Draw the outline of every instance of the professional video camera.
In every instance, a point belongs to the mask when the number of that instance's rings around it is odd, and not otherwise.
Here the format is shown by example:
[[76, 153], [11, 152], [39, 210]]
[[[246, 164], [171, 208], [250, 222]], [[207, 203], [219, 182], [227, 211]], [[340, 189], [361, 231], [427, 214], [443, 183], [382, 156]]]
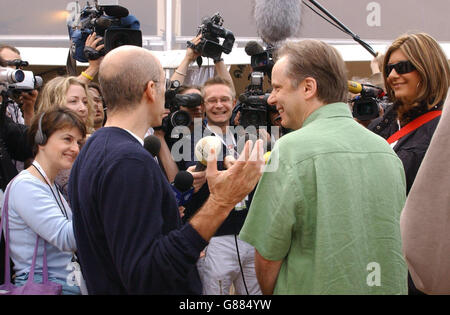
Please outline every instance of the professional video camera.
[[[40, 76], [35, 76], [32, 71], [25, 71], [18, 69], [4, 68], [0, 67], [0, 89], [4, 90], [9, 92], [11, 97], [19, 96], [23, 92], [29, 92], [35, 89], [42, 87], [43, 81]], [[27, 62], [24, 63], [28, 64]]]
[[191, 117], [189, 113], [185, 111], [180, 109], [180, 105], [189, 108], [193, 108], [202, 104], [203, 102], [202, 95], [194, 93], [190, 94], [179, 94], [179, 92], [181, 85], [179, 81], [175, 80], [175, 81], [170, 82], [170, 87], [167, 88], [165, 95], [165, 108], [170, 109], [169, 115], [163, 119], [162, 124], [162, 130], [168, 135], [174, 127], [181, 126], [188, 126], [192, 123]]
[[354, 118], [362, 121], [366, 121], [374, 119], [380, 116], [379, 114], [381, 103], [384, 102], [383, 98], [386, 94], [381, 88], [368, 84], [360, 84], [356, 82], [350, 81], [348, 83], [349, 91], [356, 94], [358, 93], [361, 95], [358, 95], [351, 100], [353, 107], [352, 113]]
[[[213, 17], [209, 18], [204, 18], [201, 25], [198, 27], [198, 31], [197, 35], [202, 35], [201, 42], [195, 45], [188, 41], [188, 47], [192, 48], [202, 55], [200, 56], [211, 58], [216, 61], [221, 59], [222, 52], [229, 54], [232, 50], [235, 40], [234, 34], [230, 31], [222, 27], [223, 23], [223, 19], [218, 12]], [[221, 46], [219, 38], [223, 38], [224, 40]], [[201, 57], [197, 61], [201, 66]]]
[[0, 67], [0, 92], [6, 92], [8, 91], [11, 84], [15, 84], [21, 82], [25, 79], [25, 75], [24, 71], [20, 70], [15, 70], [10, 68]]
[[268, 76], [269, 80], [271, 80], [271, 77], [272, 69], [275, 63], [274, 64], [273, 55], [274, 47], [269, 45], [263, 52], [251, 55], [251, 66], [253, 70], [253, 71], [262, 72], [266, 75]]
[[249, 126], [255, 126], [257, 130], [261, 127], [268, 127], [268, 111], [269, 107], [267, 101], [271, 93], [264, 93], [263, 90], [264, 72], [252, 72], [250, 76], [250, 84], [244, 93], [239, 96], [239, 103], [236, 110], [240, 112], [240, 125], [246, 128]]
[[[96, 0], [93, 6], [88, 2], [81, 12], [78, 18], [74, 20], [80, 21], [72, 25], [68, 25], [69, 34], [71, 41], [71, 48], [72, 56], [77, 60], [81, 62], [86, 62], [89, 60], [95, 60], [99, 58], [115, 48], [125, 45], [132, 45], [142, 47], [142, 34], [139, 21], [133, 15], [129, 15], [128, 9], [117, 5], [99, 5]], [[103, 37], [104, 49], [98, 52], [94, 49], [89, 47], [85, 47], [85, 42], [88, 36], [94, 32], [99, 36]]]

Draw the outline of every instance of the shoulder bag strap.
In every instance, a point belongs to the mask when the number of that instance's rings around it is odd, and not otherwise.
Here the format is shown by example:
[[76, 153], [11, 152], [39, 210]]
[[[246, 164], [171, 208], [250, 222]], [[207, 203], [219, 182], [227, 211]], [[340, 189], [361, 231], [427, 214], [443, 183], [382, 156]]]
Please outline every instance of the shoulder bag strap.
[[[2, 232], [3, 227], [3, 223], [5, 223], [4, 235], [5, 239], [5, 262], [4, 266], [5, 266], [4, 276], [5, 278], [4, 283], [7, 284], [11, 284], [10, 264], [9, 243], [9, 219], [8, 215], [9, 191], [10, 185], [8, 185], [5, 192], [0, 223], [0, 237]], [[14, 179], [10, 181], [12, 182]]]
[[[5, 279], [4, 284], [11, 284], [10, 264], [9, 233], [9, 194], [10, 188], [12, 183], [15, 178], [13, 178], [10, 183], [7, 187], [4, 197], [4, 201], [2, 210], [2, 214], [0, 222], [0, 236], [2, 231], [3, 226], [3, 222], [5, 222], [5, 228], [4, 232], [5, 238]], [[37, 234], [37, 238], [31, 267], [30, 271], [30, 275], [28, 281], [34, 282], [34, 273], [39, 242], [40, 237]], [[43, 266], [43, 283], [48, 283], [48, 270], [45, 240], [44, 241]]]
[[387, 139], [387, 143], [391, 144], [399, 140], [408, 134], [417, 129], [426, 123], [441, 115], [443, 111], [431, 111], [419, 117], [412, 121], [392, 135]]

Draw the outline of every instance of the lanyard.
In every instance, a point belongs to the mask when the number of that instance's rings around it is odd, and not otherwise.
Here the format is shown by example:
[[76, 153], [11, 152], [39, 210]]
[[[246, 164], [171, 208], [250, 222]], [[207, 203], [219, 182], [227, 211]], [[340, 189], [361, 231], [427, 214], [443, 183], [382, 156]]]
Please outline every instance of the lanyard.
[[67, 211], [66, 210], [63, 202], [61, 198], [61, 194], [55, 184], [55, 186], [59, 200], [59, 202], [56, 196], [50, 183], [50, 181], [48, 177], [43, 169], [37, 161], [33, 161], [32, 166], [36, 168], [36, 169], [40, 174], [43, 178], [46, 183], [49, 187], [63, 215], [68, 219]]
[[[236, 141], [234, 137], [231, 133], [227, 133], [227, 135], [231, 136], [231, 138], [233, 143], [229, 145], [225, 142], [221, 134], [218, 134], [212, 130], [211, 129], [207, 123], [206, 128], [221, 140], [221, 141], [225, 146], [229, 152], [233, 154], [234, 158], [238, 158], [240, 156], [239, 155], [236, 150]], [[246, 202], [244, 201], [248, 200], [248, 196], [246, 196], [243, 200], [235, 205], [235, 211], [238, 211], [246, 209]]]
[[442, 113], [442, 111], [431, 111], [427, 113], [423, 115], [422, 115], [409, 123], [392, 135], [387, 139], [387, 143], [391, 144], [397, 141], [408, 134], [417, 129], [421, 126], [437, 117], [439, 117]]
[[207, 123], [206, 127], [209, 131], [219, 138], [222, 143], [226, 148], [234, 157], [234, 158], [238, 158], [239, 155], [236, 150], [236, 145], [237, 147], [236, 141], [234, 137], [231, 133], [227, 132], [227, 136], [230, 136], [232, 140], [233, 143], [228, 145], [224, 140], [223, 136], [220, 134], [218, 134], [211, 129]]
[[[49, 187], [62, 213], [65, 217], [68, 221], [69, 220], [59, 189], [55, 186], [59, 199], [59, 203], [55, 195], [49, 179], [45, 172], [38, 162], [37, 161], [33, 161], [32, 166], [36, 168], [36, 169], [44, 179], [46, 183]], [[71, 269], [67, 269], [69, 270], [73, 270], [73, 272], [76, 277], [76, 283], [72, 283], [81, 287], [81, 283], [82, 281], [80, 279], [82, 278], [80, 270], [80, 266], [78, 260], [78, 258], [75, 252], [73, 252], [71, 262], [68, 264], [71, 265]], [[84, 278], [83, 280], [84, 283]]]

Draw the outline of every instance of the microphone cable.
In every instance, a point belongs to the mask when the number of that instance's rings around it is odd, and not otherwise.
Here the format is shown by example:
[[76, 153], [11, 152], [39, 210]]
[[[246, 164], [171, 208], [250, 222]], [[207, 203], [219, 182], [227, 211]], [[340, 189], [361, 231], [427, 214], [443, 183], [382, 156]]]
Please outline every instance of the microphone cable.
[[243, 282], [246, 292], [247, 295], [249, 295], [248, 289], [246, 283], [243, 271], [243, 269], [240, 257], [239, 248], [238, 250], [237, 234], [234, 234], [235, 241], [237, 254], [239, 264], [242, 278]]

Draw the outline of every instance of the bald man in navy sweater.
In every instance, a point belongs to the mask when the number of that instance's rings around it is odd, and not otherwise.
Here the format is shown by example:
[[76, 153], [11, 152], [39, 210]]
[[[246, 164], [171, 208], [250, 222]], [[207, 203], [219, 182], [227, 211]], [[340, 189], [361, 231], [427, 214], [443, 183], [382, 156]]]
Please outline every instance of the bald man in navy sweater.
[[165, 80], [163, 68], [157, 58], [145, 49], [132, 46], [122, 46], [107, 54], [100, 67], [99, 80], [108, 108], [108, 119], [105, 127], [95, 132], [86, 143], [73, 166], [69, 184], [70, 201], [73, 212], [74, 229], [82, 271], [85, 278], [89, 294], [201, 294], [201, 285], [196, 267], [196, 263], [201, 251], [218, 228], [229, 214], [230, 210], [252, 190], [260, 177], [263, 163], [261, 142], [256, 142], [253, 148], [248, 142], [239, 161], [226, 171], [217, 171], [215, 154], [209, 154], [212, 158], [208, 163], [207, 174], [210, 196], [198, 213], [186, 224], [182, 225], [174, 196], [169, 184], [153, 158], [143, 147], [143, 138], [149, 127], [161, 125], [164, 106]]

